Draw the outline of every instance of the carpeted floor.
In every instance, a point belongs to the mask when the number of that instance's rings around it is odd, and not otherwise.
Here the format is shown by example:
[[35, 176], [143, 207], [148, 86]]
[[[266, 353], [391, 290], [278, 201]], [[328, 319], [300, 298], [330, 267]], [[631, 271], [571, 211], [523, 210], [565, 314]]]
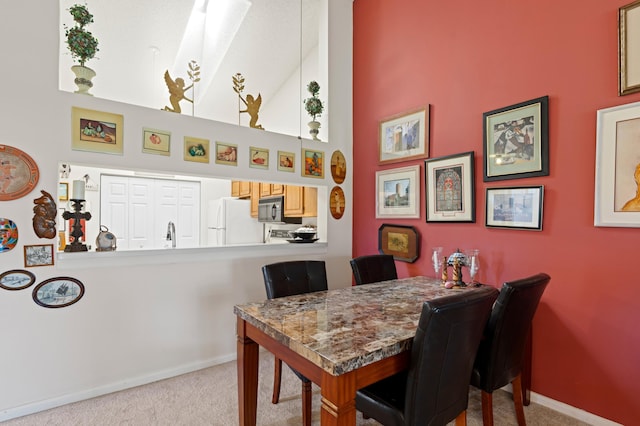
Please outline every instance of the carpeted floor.
[[[236, 362], [229, 362], [224, 364], [142, 386], [71, 404], [4, 422], [1, 426], [30, 426], [37, 425], [58, 426], [147, 425], [232, 426], [238, 424], [236, 375]], [[296, 426], [301, 424], [300, 382], [287, 367], [283, 367], [283, 378], [280, 403], [276, 405], [271, 404], [273, 355], [261, 350], [258, 405], [258, 426]], [[528, 426], [574, 426], [587, 424], [533, 403], [524, 409]], [[498, 391], [494, 393], [494, 413], [496, 426], [517, 424], [509, 393]], [[482, 425], [480, 393], [472, 388], [467, 414], [468, 426]], [[313, 401], [313, 425], [320, 425], [320, 390], [314, 386]], [[374, 419], [365, 420], [358, 412], [357, 425], [379, 425]]]

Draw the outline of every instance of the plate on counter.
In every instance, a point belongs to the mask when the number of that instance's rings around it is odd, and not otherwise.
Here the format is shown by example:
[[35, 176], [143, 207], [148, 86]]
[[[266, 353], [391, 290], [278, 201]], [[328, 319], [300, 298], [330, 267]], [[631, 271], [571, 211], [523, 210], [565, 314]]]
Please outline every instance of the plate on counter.
[[314, 242], [319, 240], [319, 238], [315, 238], [313, 239], [289, 239], [285, 240], [288, 241], [290, 243], [314, 243]]

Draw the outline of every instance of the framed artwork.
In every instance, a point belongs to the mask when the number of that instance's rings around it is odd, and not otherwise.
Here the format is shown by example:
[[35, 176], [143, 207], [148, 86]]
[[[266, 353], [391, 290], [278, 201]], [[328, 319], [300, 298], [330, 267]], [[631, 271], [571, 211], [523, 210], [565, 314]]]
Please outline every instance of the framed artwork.
[[379, 164], [385, 164], [421, 158], [427, 158], [429, 154], [429, 105], [427, 107], [391, 117], [381, 121], [379, 127]]
[[142, 152], [152, 154], [168, 156], [170, 155], [170, 140], [171, 136], [170, 132], [155, 129], [143, 128], [143, 135]]
[[249, 147], [250, 155], [249, 167], [262, 169], [269, 170], [269, 150], [265, 148]]
[[474, 173], [474, 151], [464, 153], [425, 160], [426, 222], [475, 222], [475, 196]]
[[216, 155], [215, 162], [218, 164], [237, 166], [237, 145], [233, 144], [229, 144], [221, 142], [216, 142]]
[[388, 254], [393, 255], [394, 259], [397, 260], [412, 263], [416, 261], [420, 254], [420, 235], [416, 229], [412, 226], [395, 225], [387, 224], [382, 224], [378, 231], [378, 249], [381, 254]]
[[43, 245], [24, 245], [24, 267], [48, 266], [52, 266], [54, 263], [54, 250], [52, 244], [47, 244]]
[[58, 214], [56, 220], [57, 228], [58, 232], [62, 232], [66, 231], [66, 221], [63, 216], [64, 212], [65, 212], [65, 208], [58, 208]]
[[640, 0], [638, 0], [619, 8], [619, 17], [618, 21], [619, 33], [618, 37], [619, 55], [619, 95], [624, 95], [640, 91]]
[[638, 145], [638, 136], [640, 132], [640, 102], [598, 110], [597, 115], [597, 123], [595, 185], [594, 226], [617, 227], [640, 227], [640, 198], [638, 191], [640, 187], [640, 145]]
[[295, 171], [295, 153], [282, 151], [278, 151], [278, 171], [293, 172]]
[[486, 227], [524, 229], [542, 231], [543, 209], [543, 198], [544, 186], [524, 186], [522, 187], [512, 187], [490, 188], [486, 188]]
[[58, 197], [59, 201], [68, 201], [69, 198], [68, 193], [68, 183], [66, 182], [60, 182], [59, 184], [58, 193]]
[[548, 95], [514, 105], [483, 113], [483, 130], [484, 138], [483, 151], [484, 157], [483, 178], [484, 182], [549, 175], [548, 116]]
[[337, 185], [343, 183], [346, 176], [346, 160], [343, 153], [341, 151], [337, 150], [333, 152], [331, 157], [331, 161], [330, 165], [332, 178]]
[[123, 155], [123, 115], [72, 107], [72, 149], [76, 150]]
[[302, 151], [302, 158], [303, 162], [302, 175], [303, 177], [324, 178], [324, 152], [303, 148]]
[[190, 137], [184, 137], [184, 160], [188, 161], [204, 163], [209, 163], [209, 140], [200, 138]]
[[31, 192], [36, 185], [39, 179], [39, 170], [35, 162], [29, 155], [17, 148], [10, 146], [0, 144], [0, 171], [2, 178], [0, 185], [0, 201], [7, 201], [20, 198]]
[[334, 186], [331, 191], [329, 197], [329, 206], [331, 215], [334, 219], [339, 220], [343, 216], [346, 205], [345, 195], [342, 189], [338, 186]]
[[420, 218], [420, 200], [419, 196], [420, 190], [420, 165], [385, 170], [376, 172], [376, 218]]
[[0, 274], [0, 288], [3, 288], [7, 290], [19, 290], [27, 288], [32, 285], [35, 281], [35, 274], [25, 270], [13, 269]]
[[54, 277], [46, 280], [40, 283], [33, 289], [32, 296], [34, 302], [41, 306], [49, 308], [62, 308], [74, 304], [83, 297], [85, 290], [84, 285], [77, 279], [69, 277]]

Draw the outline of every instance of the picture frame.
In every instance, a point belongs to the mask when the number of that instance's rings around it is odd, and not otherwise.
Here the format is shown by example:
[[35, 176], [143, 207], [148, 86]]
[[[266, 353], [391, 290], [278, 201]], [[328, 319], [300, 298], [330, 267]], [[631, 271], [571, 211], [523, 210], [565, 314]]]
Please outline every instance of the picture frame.
[[87, 109], [72, 106], [72, 149], [75, 150], [122, 155], [124, 136], [123, 115]]
[[347, 169], [346, 160], [344, 154], [339, 150], [337, 150], [332, 153], [330, 164], [331, 175], [333, 179], [336, 184], [342, 184], [346, 177], [346, 173]]
[[489, 228], [508, 228], [541, 231], [543, 222], [543, 211], [544, 185], [534, 186], [506, 187], [486, 188], [486, 205], [485, 226]]
[[619, 76], [618, 89], [619, 96], [635, 93], [640, 91], [640, 0], [638, 0], [619, 8], [618, 25], [618, 46], [619, 50], [618, 55], [619, 60], [618, 71]]
[[66, 182], [59, 182], [58, 193], [58, 200], [61, 201], [67, 201], [69, 200], [68, 187], [68, 183]]
[[291, 152], [282, 151], [278, 151], [277, 156], [278, 154], [278, 165], [277, 169], [280, 171], [289, 172], [295, 172], [295, 153]]
[[249, 167], [267, 170], [269, 169], [269, 149], [250, 146], [249, 149]]
[[420, 218], [420, 165], [376, 171], [376, 218]]
[[429, 154], [429, 112], [430, 106], [428, 106], [380, 120], [378, 140], [379, 158], [378, 164], [386, 164], [424, 158], [428, 158]]
[[225, 165], [237, 166], [237, 144], [232, 144], [220, 142], [216, 142], [216, 151], [215, 163]]
[[344, 192], [339, 186], [334, 186], [331, 190], [329, 196], [329, 209], [332, 217], [337, 220], [341, 219], [344, 213], [346, 206], [346, 200]]
[[54, 265], [54, 251], [53, 244], [45, 244], [41, 245], [24, 245], [24, 267], [50, 266]]
[[3, 185], [9, 183], [0, 194], [0, 201], [8, 201], [21, 198], [31, 192], [35, 187], [39, 179], [39, 170], [37, 165], [33, 159], [26, 153], [19, 149], [12, 146], [0, 144], [0, 163], [2, 167], [3, 176], [9, 176], [11, 179], [4, 179]]
[[0, 275], [0, 288], [8, 290], [19, 290], [27, 288], [31, 286], [35, 281], [35, 275], [27, 270], [15, 269], [6, 271]]
[[304, 148], [302, 150], [302, 176], [307, 177], [323, 179], [324, 177], [324, 169], [325, 155], [323, 151], [320, 151]]
[[57, 231], [60, 232], [65, 232], [66, 230], [66, 222], [68, 222], [64, 219], [63, 215], [66, 210], [65, 208], [58, 208], [57, 210], [58, 212], [56, 220], [57, 227]]
[[186, 136], [184, 138], [184, 146], [183, 157], [185, 161], [197, 162], [202, 163], [209, 163], [210, 159], [210, 141], [206, 139]]
[[32, 297], [35, 303], [43, 307], [50, 308], [60, 308], [69, 306], [79, 301], [83, 296], [85, 292], [85, 288], [82, 282], [75, 278], [69, 277], [54, 277], [41, 282], [32, 290]]
[[511, 179], [545, 176], [549, 175], [548, 107], [548, 95], [483, 113], [483, 181], [487, 182]]
[[425, 198], [426, 222], [475, 222], [475, 195], [474, 162], [474, 151], [461, 153], [425, 160]]
[[597, 123], [594, 210], [594, 225], [598, 227], [640, 227], [640, 201], [637, 195], [638, 186], [640, 181], [640, 150], [637, 145], [637, 135], [640, 130], [640, 102], [597, 110]]
[[415, 262], [420, 257], [420, 235], [416, 228], [412, 226], [386, 224], [382, 224], [378, 231], [378, 249], [381, 254], [392, 254], [395, 260], [411, 263]]
[[170, 155], [170, 147], [171, 133], [166, 131], [148, 128], [143, 128], [142, 143], [142, 152], [152, 154], [168, 156]]

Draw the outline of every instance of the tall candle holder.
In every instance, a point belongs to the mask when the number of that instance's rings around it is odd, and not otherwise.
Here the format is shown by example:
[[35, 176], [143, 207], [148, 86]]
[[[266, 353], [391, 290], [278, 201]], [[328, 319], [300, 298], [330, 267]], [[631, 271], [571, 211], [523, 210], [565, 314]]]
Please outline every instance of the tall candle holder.
[[78, 252], [89, 251], [86, 245], [80, 241], [80, 238], [84, 236], [82, 229], [81, 220], [84, 219], [88, 221], [92, 218], [90, 212], [81, 212], [82, 204], [86, 201], [83, 199], [71, 199], [74, 211], [74, 212], [67, 211], [63, 212], [62, 216], [65, 220], [74, 219], [74, 223], [70, 235], [74, 237], [74, 240], [64, 248], [64, 252]]

